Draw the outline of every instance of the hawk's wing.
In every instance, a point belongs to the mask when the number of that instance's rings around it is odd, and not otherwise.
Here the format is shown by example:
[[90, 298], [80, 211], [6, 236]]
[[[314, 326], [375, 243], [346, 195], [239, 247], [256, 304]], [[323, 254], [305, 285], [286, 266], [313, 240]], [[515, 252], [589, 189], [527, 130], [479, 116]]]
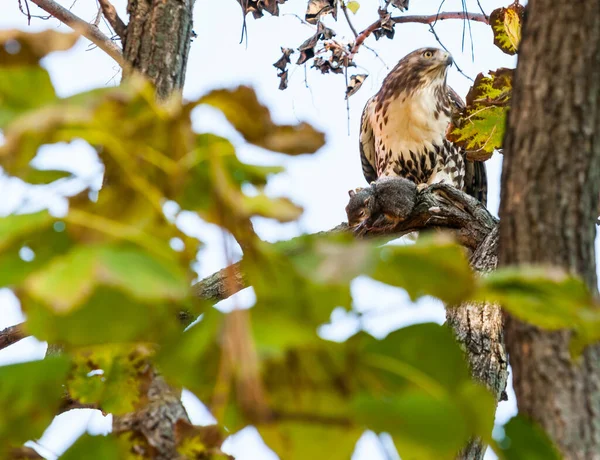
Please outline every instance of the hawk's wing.
[[374, 96], [368, 100], [363, 110], [361, 118], [361, 124], [359, 138], [359, 144], [361, 161], [363, 173], [365, 178], [369, 184], [372, 182], [377, 180], [376, 163], [376, 156], [374, 132], [371, 123], [371, 114], [375, 107], [375, 96]]
[[[465, 151], [465, 174], [464, 181], [466, 193], [476, 198], [485, 206], [487, 206], [487, 176], [485, 162], [467, 160]], [[452, 105], [452, 122], [449, 128], [450, 131], [456, 125], [456, 121], [465, 108], [465, 104], [462, 99], [452, 88], [448, 86], [448, 92]]]

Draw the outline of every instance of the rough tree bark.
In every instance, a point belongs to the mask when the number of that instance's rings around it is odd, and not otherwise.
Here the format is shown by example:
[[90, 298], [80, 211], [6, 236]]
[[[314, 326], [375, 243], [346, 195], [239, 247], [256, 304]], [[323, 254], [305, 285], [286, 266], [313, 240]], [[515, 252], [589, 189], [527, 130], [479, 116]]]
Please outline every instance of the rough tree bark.
[[192, 36], [192, 14], [195, 0], [129, 0], [128, 5], [129, 21], [125, 35], [123, 50], [125, 59], [131, 65], [133, 69], [140, 72], [150, 79], [155, 84], [158, 96], [163, 99], [173, 92], [182, 88], [184, 82], [189, 50]]
[[[492, 392], [497, 402], [507, 400], [506, 387], [508, 376], [508, 359], [504, 341], [504, 333], [503, 314], [500, 306], [496, 304], [484, 303], [466, 303], [460, 306], [446, 309], [447, 324], [451, 327], [457, 339], [462, 345], [469, 363], [473, 378], [482, 383]], [[496, 269], [498, 261], [498, 225], [480, 243], [470, 259], [471, 266], [477, 273], [484, 275]], [[480, 460], [484, 457], [487, 447], [480, 439], [473, 439], [456, 459], [465, 460]]]
[[[600, 0], [586, 0], [573, 4], [548, 0], [530, 0], [524, 26], [514, 89], [513, 106], [509, 115], [503, 165], [499, 265], [524, 264], [550, 264], [560, 266], [582, 277], [593, 292], [598, 293], [594, 246], [600, 176]], [[567, 459], [600, 459], [600, 347], [589, 347], [577, 363], [570, 359], [568, 345], [570, 332], [546, 332], [509, 318], [506, 327], [506, 335], [519, 411], [537, 421], [549, 434]]]

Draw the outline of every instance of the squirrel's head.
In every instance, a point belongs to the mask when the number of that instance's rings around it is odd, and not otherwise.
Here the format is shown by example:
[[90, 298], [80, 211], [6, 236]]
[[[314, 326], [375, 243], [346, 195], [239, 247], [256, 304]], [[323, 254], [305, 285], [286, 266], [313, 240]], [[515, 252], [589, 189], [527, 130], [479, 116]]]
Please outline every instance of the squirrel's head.
[[349, 227], [355, 229], [365, 222], [372, 214], [372, 207], [374, 203], [374, 198], [372, 188], [364, 188], [366, 189], [349, 190], [350, 201], [346, 207], [346, 212], [348, 219], [348, 223]]

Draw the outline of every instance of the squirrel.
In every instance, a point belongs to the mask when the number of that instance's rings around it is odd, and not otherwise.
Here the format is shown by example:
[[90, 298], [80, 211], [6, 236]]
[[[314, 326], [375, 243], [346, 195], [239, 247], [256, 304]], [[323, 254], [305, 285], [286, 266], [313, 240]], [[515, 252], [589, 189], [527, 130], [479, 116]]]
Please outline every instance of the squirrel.
[[389, 227], [393, 228], [409, 216], [415, 204], [417, 193], [417, 187], [413, 182], [401, 177], [381, 177], [367, 188], [358, 189], [349, 191], [350, 200], [346, 208], [349, 227], [358, 232], [374, 227], [381, 228]]

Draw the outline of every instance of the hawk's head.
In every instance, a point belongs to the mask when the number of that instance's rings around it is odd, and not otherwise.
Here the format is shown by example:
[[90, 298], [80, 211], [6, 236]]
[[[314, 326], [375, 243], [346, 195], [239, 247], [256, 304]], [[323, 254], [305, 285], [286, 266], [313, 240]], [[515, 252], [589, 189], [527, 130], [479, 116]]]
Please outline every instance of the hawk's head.
[[420, 48], [410, 53], [400, 60], [384, 81], [384, 87], [386, 87], [388, 92], [393, 92], [397, 94], [403, 92], [410, 94], [423, 87], [432, 85], [437, 86], [445, 86], [448, 68], [452, 65], [453, 59], [449, 53], [437, 48]]

